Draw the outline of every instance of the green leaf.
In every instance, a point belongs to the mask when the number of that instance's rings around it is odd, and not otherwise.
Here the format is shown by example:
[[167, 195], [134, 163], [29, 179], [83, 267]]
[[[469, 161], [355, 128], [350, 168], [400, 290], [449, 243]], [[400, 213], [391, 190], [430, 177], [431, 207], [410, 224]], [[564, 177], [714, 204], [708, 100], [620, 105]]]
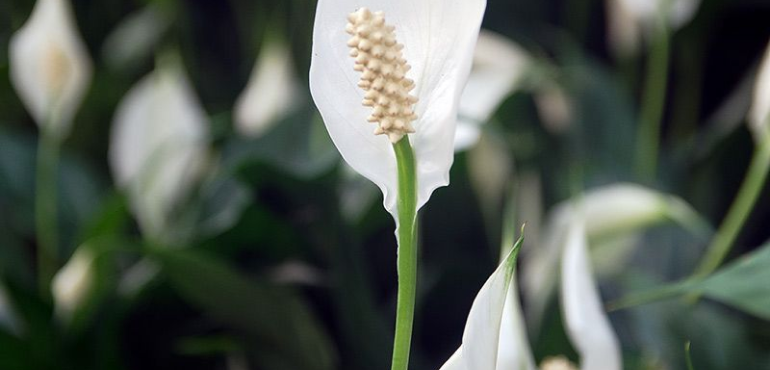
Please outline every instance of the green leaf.
[[770, 242], [759, 249], [738, 259], [694, 286], [694, 290], [708, 297], [738, 308], [764, 319], [770, 321]]
[[333, 368], [335, 364], [335, 354], [330, 341], [321, 325], [301, 297], [292, 290], [286, 287], [276, 286], [264, 281], [248, 279], [214, 256], [188, 250], [155, 250], [151, 252], [161, 263], [164, 272], [181, 295], [192, 304], [197, 306], [218, 321], [235, 329], [243, 331], [258, 342], [259, 347], [272, 349], [273, 354], [282, 361], [296, 369], [324, 370]]

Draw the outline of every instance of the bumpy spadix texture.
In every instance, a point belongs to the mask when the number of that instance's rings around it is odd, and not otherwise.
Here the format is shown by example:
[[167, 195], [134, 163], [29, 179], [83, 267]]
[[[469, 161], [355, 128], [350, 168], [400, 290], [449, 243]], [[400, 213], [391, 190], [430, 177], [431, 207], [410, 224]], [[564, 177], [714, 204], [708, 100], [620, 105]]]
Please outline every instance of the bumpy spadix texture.
[[366, 8], [362, 8], [348, 16], [347, 33], [351, 35], [348, 45], [351, 49], [350, 56], [355, 59], [354, 70], [362, 73], [358, 86], [366, 92], [362, 104], [373, 109], [367, 120], [379, 124], [373, 134], [387, 135], [392, 143], [398, 142], [404, 135], [416, 132], [411, 124], [417, 117], [412, 107], [418, 100], [409, 93], [415, 88], [414, 80], [406, 78], [406, 74], [411, 68], [402, 54], [403, 46], [396, 41], [395, 26], [386, 24], [384, 12], [372, 12]]

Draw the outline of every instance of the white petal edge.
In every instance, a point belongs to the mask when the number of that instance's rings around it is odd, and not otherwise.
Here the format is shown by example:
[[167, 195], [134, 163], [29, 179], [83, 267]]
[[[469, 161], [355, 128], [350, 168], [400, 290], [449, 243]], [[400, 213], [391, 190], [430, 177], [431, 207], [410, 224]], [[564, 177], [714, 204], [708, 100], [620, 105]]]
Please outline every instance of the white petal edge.
[[298, 97], [301, 96], [299, 85], [293, 68], [293, 64], [289, 47], [284, 42], [266, 40], [264, 46], [260, 52], [247, 85], [244, 91], [237, 101], [234, 109], [236, 130], [244, 136], [259, 137], [269, 130], [274, 124], [298, 105]]
[[170, 233], [166, 229], [169, 212], [178, 200], [187, 195], [201, 175], [207, 160], [207, 119], [178, 61], [168, 61], [132, 88], [119, 104], [113, 125], [109, 157], [112, 170], [119, 186], [128, 192], [129, 200], [143, 231], [154, 237]]
[[[520, 369], [535, 370], [521, 317], [516, 286], [513, 276], [515, 272], [515, 258], [513, 252], [507, 256], [482, 287], [474, 300], [467, 319], [461, 346], [440, 369], [443, 370], [497, 370]], [[519, 364], [512, 368], [507, 366]]]
[[748, 121], [756, 142], [761, 142], [765, 140], [770, 140], [770, 43], [768, 43], [755, 81], [752, 104], [749, 112]]
[[588, 254], [586, 230], [579, 219], [578, 220], [572, 224], [568, 233], [564, 253], [562, 258], [561, 277], [561, 289], [562, 309], [566, 325], [567, 333], [573, 345], [580, 354], [581, 370], [622, 370], [622, 356], [619, 343], [606, 314], [592, 273]]
[[345, 32], [346, 16], [360, 7], [367, 7], [375, 11], [384, 11], [388, 23], [394, 25], [398, 41], [405, 46], [403, 54], [413, 69], [406, 75], [416, 82], [415, 95], [420, 99], [415, 108], [419, 118], [414, 124], [417, 132], [408, 136], [415, 150], [418, 186], [417, 207], [421, 209], [436, 188], [447, 185], [449, 181], [449, 170], [453, 161], [455, 129], [458, 103], [471, 67], [472, 56], [486, 4], [484, 0], [319, 0], [317, 8], [314, 30], [310, 80], [311, 93], [332, 139], [346, 162], [357, 171], [380, 187], [384, 195], [383, 206], [396, 218], [396, 203], [397, 181], [395, 156], [387, 137], [373, 135], [374, 126], [366, 121], [370, 109], [362, 106], [363, 92], [356, 86], [360, 76], [353, 69], [353, 62], [346, 44], [348, 36]]
[[77, 31], [74, 16], [68, 0], [38, 0], [29, 19], [11, 38], [9, 44], [9, 55], [10, 79], [20, 98], [38, 125], [60, 138], [64, 137], [69, 133], [74, 116], [90, 83], [92, 72], [92, 65], [85, 46]]
[[680, 28], [687, 24], [693, 17], [696, 13], [700, 5], [701, 0], [609, 0], [612, 1], [618, 1], [622, 2], [624, 7], [635, 20], [639, 24], [648, 31], [653, 27], [661, 7], [668, 3], [669, 8], [667, 16], [669, 25], [674, 29]]

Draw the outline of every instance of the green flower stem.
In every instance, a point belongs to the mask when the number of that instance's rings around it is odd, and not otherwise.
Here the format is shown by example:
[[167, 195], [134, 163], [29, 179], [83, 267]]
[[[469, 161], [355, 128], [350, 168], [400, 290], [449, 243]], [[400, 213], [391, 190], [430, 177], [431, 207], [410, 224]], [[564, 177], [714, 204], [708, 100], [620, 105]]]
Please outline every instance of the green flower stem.
[[650, 52], [647, 65], [640, 123], [637, 136], [637, 168], [638, 174], [642, 180], [653, 180], [657, 172], [658, 156], [660, 141], [661, 124], [666, 96], [666, 91], [669, 69], [669, 33], [665, 19], [660, 19], [656, 35], [650, 47]]
[[38, 281], [41, 297], [50, 297], [49, 285], [57, 269], [58, 241], [57, 210], [57, 170], [59, 158], [60, 142], [56, 136], [41, 129], [38, 145], [36, 173], [35, 217], [37, 240]]
[[399, 223], [397, 232], [398, 244], [397, 262], [398, 280], [397, 306], [394, 345], [391, 370], [408, 370], [413, 324], [416, 293], [417, 268], [416, 213], [417, 198], [416, 167], [413, 150], [406, 136], [393, 146], [397, 158], [398, 186], [397, 206]]
[[700, 278], [705, 277], [718, 268], [728, 254], [745, 222], [753, 209], [756, 201], [763, 189], [770, 169], [770, 139], [766, 139], [756, 148], [746, 175], [736, 198], [730, 208], [716, 235], [707, 249], [706, 254], [695, 272], [693, 277]]

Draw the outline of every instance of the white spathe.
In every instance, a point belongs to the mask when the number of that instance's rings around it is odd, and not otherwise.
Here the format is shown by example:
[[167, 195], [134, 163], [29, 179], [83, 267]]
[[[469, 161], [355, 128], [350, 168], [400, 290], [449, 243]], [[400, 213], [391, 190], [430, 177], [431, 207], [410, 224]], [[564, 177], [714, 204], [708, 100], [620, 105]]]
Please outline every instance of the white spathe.
[[395, 26], [397, 41], [404, 45], [403, 56], [412, 68], [405, 76], [415, 81], [416, 87], [412, 92], [419, 100], [415, 107], [418, 119], [412, 123], [417, 132], [408, 136], [414, 150], [417, 169], [417, 208], [422, 207], [436, 188], [447, 185], [454, 152], [454, 139], [459, 100], [471, 68], [473, 53], [486, 4], [486, 0], [319, 0], [317, 8], [314, 29], [310, 82], [311, 93], [332, 139], [346, 162], [355, 170], [376, 184], [384, 194], [384, 207], [396, 218], [397, 175], [395, 154], [388, 138], [383, 135], [377, 136], [372, 133], [375, 126], [367, 121], [372, 109], [362, 106], [364, 91], [357, 86], [361, 73], [354, 71], [354, 60], [349, 56], [348, 35], [345, 31], [347, 15], [363, 7], [376, 11], [383, 11], [388, 24]]
[[[483, 286], [474, 301], [467, 320], [461, 346], [442, 367], [441, 370], [536, 370], [526, 335], [526, 327], [522, 318], [515, 280], [515, 259], [509, 255]], [[574, 222], [570, 227], [565, 243], [561, 267], [563, 314], [568, 336], [580, 355], [581, 370], [621, 370], [622, 356], [617, 338], [602, 307], [587, 255], [587, 244], [585, 230], [581, 222]]]
[[202, 175], [208, 159], [208, 144], [207, 117], [182, 69], [180, 61], [167, 60], [130, 90], [119, 105], [113, 124], [109, 157], [113, 173], [119, 186], [128, 192], [129, 200], [141, 228], [150, 237], [163, 239], [168, 237], [169, 219], [174, 208], [193, 188]]
[[301, 96], [299, 84], [294, 69], [290, 51], [286, 42], [266, 40], [260, 52], [246, 87], [236, 103], [234, 113], [234, 121], [236, 130], [244, 136], [259, 137], [269, 130], [274, 124], [298, 105], [297, 98]]
[[51, 283], [51, 291], [54, 299], [57, 315], [61, 319], [68, 320], [72, 315], [83, 303], [93, 289], [95, 281], [94, 254], [88, 246], [84, 245], [77, 249], [70, 259], [56, 274]]
[[752, 104], [749, 112], [748, 119], [749, 126], [756, 142], [762, 142], [770, 139], [770, 44], [769, 42], [765, 52], [755, 81]]
[[9, 61], [10, 79], [21, 100], [42, 130], [59, 139], [66, 137], [70, 130], [74, 116], [90, 83], [92, 72], [92, 65], [85, 46], [78, 33], [69, 0], [38, 0], [28, 21], [11, 37], [9, 47]]
[[458, 126], [455, 138], [455, 150], [460, 151], [468, 148], [477, 142], [480, 134], [479, 125], [487, 122], [504, 99], [519, 87], [531, 59], [526, 51], [510, 40], [499, 34], [485, 30], [481, 30], [474, 53], [472, 69], [466, 85], [460, 100]]

